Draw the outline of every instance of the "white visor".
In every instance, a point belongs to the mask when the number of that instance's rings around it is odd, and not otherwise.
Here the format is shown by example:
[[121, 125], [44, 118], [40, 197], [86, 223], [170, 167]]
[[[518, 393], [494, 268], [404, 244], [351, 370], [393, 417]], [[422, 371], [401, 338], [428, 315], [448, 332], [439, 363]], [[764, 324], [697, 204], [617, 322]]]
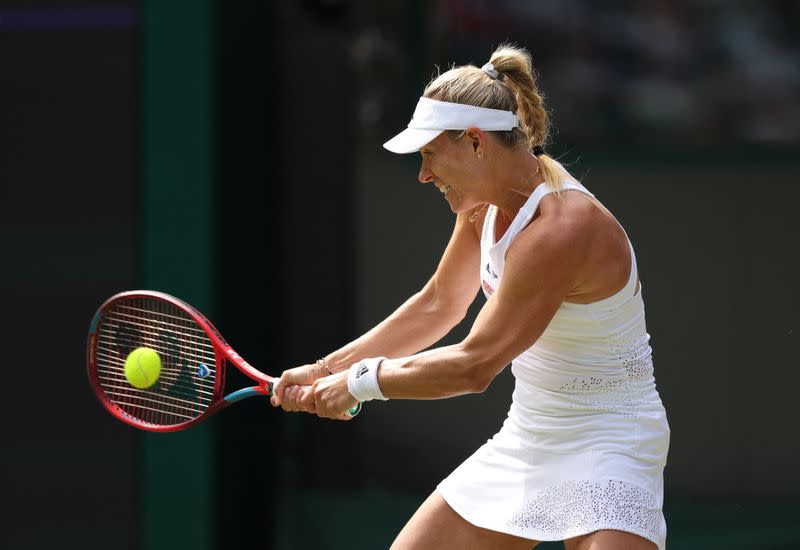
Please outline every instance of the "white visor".
[[403, 154], [415, 152], [446, 130], [465, 130], [472, 127], [487, 131], [507, 131], [520, 126], [518, 117], [510, 111], [486, 108], [457, 103], [444, 102], [427, 98], [421, 97], [417, 105], [413, 116], [406, 129], [384, 144], [385, 148], [392, 152]]

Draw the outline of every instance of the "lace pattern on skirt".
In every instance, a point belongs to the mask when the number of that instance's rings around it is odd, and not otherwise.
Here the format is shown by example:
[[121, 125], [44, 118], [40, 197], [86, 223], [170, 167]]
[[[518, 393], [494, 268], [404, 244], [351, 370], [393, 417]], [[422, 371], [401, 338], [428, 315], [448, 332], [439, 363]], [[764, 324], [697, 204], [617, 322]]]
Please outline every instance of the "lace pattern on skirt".
[[637, 486], [618, 480], [577, 480], [561, 483], [540, 491], [538, 495], [524, 503], [508, 522], [509, 527], [562, 536], [566, 533], [584, 534], [601, 529], [616, 529], [636, 534], [652, 541], [662, 548], [664, 544], [665, 527], [661, 510], [653, 494]]

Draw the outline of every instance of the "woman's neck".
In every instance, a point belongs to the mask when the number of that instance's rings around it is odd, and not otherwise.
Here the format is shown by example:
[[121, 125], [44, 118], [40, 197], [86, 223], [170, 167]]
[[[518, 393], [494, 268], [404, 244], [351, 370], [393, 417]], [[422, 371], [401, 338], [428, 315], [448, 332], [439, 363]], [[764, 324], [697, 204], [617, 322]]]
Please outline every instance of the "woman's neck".
[[535, 188], [544, 183], [544, 178], [539, 167], [538, 159], [526, 151], [516, 150], [500, 157], [496, 160], [499, 169], [493, 173], [501, 175], [493, 183], [492, 187], [495, 191], [491, 201], [508, 220], [512, 220], [529, 198]]

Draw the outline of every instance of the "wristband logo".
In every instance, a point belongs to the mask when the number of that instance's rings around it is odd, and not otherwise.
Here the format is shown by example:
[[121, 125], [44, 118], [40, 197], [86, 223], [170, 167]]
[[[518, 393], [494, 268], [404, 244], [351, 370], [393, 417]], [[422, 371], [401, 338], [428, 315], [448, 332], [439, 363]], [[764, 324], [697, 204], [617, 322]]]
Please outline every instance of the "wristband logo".
[[356, 371], [355, 378], [357, 379], [368, 372], [369, 368], [365, 363], [361, 363], [358, 370]]

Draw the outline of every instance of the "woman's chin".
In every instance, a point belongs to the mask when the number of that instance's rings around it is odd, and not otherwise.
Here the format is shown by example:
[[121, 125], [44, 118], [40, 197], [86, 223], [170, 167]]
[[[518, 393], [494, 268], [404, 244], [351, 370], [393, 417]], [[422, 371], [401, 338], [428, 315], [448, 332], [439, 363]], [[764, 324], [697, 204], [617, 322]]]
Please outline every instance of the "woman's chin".
[[458, 214], [462, 209], [458, 207], [457, 201], [454, 201], [450, 199], [446, 194], [445, 198], [449, 207], [454, 214]]

